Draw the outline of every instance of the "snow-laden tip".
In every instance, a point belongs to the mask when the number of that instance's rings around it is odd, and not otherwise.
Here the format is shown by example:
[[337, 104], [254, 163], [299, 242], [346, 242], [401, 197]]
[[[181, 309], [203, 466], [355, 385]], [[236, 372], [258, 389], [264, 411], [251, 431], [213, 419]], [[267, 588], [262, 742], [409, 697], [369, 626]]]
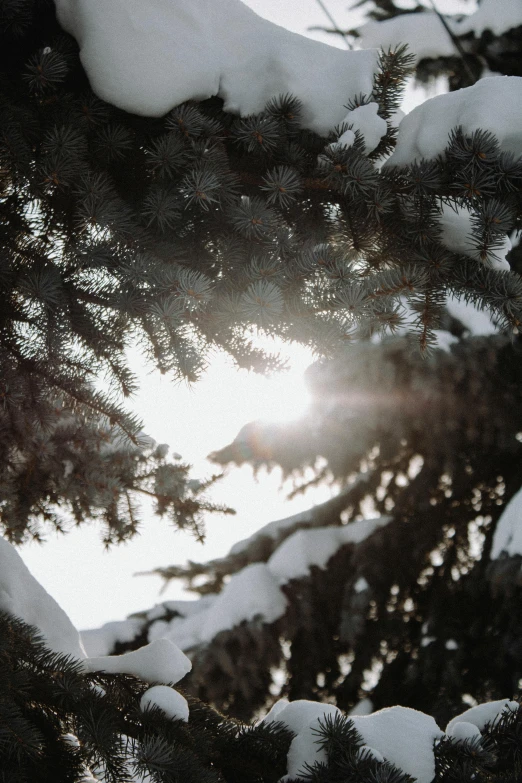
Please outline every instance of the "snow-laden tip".
[[191, 662], [174, 643], [166, 639], [158, 639], [137, 650], [114, 656], [93, 657], [86, 660], [86, 666], [91, 671], [104, 671], [110, 673], [124, 673], [132, 675], [146, 682], [155, 683], [170, 683], [174, 684], [181, 680], [192, 668]]
[[346, 101], [361, 93], [370, 95], [377, 66], [377, 50], [347, 52], [293, 33], [260, 17], [239, 0], [102, 0], [55, 0], [59, 22], [75, 37], [80, 47], [80, 56], [93, 89], [98, 96], [121, 109], [144, 116], [161, 116], [184, 101], [205, 99], [217, 95], [224, 99], [226, 110], [245, 115], [260, 112], [270, 98], [289, 93], [299, 98], [303, 105], [303, 124], [322, 135], [344, 119]]
[[164, 685], [157, 685], [148, 689], [143, 695], [140, 701], [140, 707], [142, 711], [156, 707], [162, 710], [167, 717], [173, 720], [181, 720], [188, 723], [189, 715], [189, 709], [187, 701], [182, 695], [172, 688]]
[[472, 86], [430, 98], [407, 115], [400, 124], [396, 148], [385, 165], [409, 165], [415, 160], [432, 159], [443, 152], [447, 146], [451, 131], [460, 127], [467, 136], [480, 129], [491, 132], [498, 141], [502, 150], [518, 156], [522, 155], [522, 77], [502, 76], [481, 79]]
[[[395, 765], [420, 783], [431, 783], [435, 775], [434, 743], [444, 735], [432, 717], [410, 708], [397, 706], [384, 709], [369, 715], [349, 716], [364, 743], [363, 747], [379, 760], [383, 759]], [[328, 761], [326, 751], [318, 747], [317, 734], [326, 717], [332, 718], [343, 715], [337, 706], [302, 700], [289, 703], [283, 700], [275, 704], [262, 723], [282, 722], [296, 735], [289, 748], [287, 759], [287, 770], [290, 778], [297, 778], [306, 776], [306, 765]]]
[[453, 718], [448, 724], [446, 728], [446, 735], [455, 736], [455, 731], [460, 732], [456, 727], [461, 723], [471, 724], [481, 731], [485, 728], [486, 724], [494, 723], [502, 714], [505, 710], [516, 711], [519, 709], [519, 704], [515, 701], [507, 699], [500, 700], [483, 703], [470, 708], [463, 713]]
[[400, 706], [386, 708], [366, 716], [354, 716], [352, 719], [357, 730], [366, 744], [380, 752], [384, 758], [421, 783], [431, 783], [435, 776], [434, 743], [442, 737], [442, 732], [437, 725], [433, 717], [413, 709]]
[[6, 540], [0, 536], [0, 610], [9, 613], [40, 630], [47, 646], [56, 652], [67, 654], [79, 659], [85, 658], [85, 652], [78, 632], [65, 612], [32, 575], [15, 548]]
[[268, 561], [267, 566], [282, 585], [292, 580], [309, 575], [311, 567], [325, 568], [329, 560], [344, 544], [359, 544], [371, 535], [379, 528], [386, 525], [391, 521], [391, 517], [383, 517], [359, 520], [344, 526], [331, 526], [308, 530], [300, 530], [291, 535], [277, 548]]

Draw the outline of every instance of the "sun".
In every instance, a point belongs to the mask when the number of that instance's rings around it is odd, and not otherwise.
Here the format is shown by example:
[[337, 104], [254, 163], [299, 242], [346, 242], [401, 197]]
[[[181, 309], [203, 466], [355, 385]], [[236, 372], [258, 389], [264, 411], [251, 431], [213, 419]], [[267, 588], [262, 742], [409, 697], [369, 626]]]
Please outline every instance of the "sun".
[[296, 420], [306, 413], [311, 401], [311, 396], [304, 375], [305, 371], [313, 362], [313, 353], [305, 347], [294, 344], [289, 344], [279, 340], [272, 340], [268, 343], [263, 342], [263, 348], [273, 353], [277, 352], [288, 360], [288, 369], [266, 376], [250, 374], [249, 383], [251, 387], [250, 398], [248, 402], [248, 409], [257, 411], [254, 419], [275, 422], [283, 422]]

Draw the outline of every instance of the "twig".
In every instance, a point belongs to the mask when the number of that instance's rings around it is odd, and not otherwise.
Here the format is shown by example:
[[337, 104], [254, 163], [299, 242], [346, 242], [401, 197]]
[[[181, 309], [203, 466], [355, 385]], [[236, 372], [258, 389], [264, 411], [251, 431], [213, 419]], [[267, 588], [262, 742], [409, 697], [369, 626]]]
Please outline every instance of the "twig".
[[333, 26], [334, 28], [334, 32], [341, 35], [348, 49], [351, 50], [352, 46], [347, 37], [345, 33], [340, 29], [332, 15], [323, 1], [324, 0], [316, 0], [317, 3], [323, 11]]
[[432, 5], [433, 10], [440, 20], [451, 39], [461, 58], [466, 72], [471, 81], [472, 85], [477, 80], [466, 59], [466, 53], [462, 46], [462, 45], [458, 38], [452, 31], [445, 18], [436, 6], [435, 0], [429, 0], [431, 7]]

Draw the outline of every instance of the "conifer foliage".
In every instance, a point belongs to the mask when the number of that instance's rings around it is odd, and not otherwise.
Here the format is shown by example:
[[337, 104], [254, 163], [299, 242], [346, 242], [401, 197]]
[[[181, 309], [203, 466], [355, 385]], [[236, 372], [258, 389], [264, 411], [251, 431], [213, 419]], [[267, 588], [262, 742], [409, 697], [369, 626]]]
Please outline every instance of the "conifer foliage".
[[[275, 783], [286, 773], [288, 753], [294, 734], [280, 721], [249, 726], [225, 717], [198, 701], [191, 698], [189, 721], [170, 719], [160, 708], [140, 709], [140, 699], [148, 686], [130, 675], [83, 672], [82, 663], [47, 650], [35, 630], [14, 618], [0, 614], [0, 780], [4, 783], [63, 783], [128, 783], [148, 780], [157, 783], [171, 783], [180, 779], [202, 783]], [[434, 747], [435, 782], [465, 780], [485, 782], [521, 779], [520, 735], [522, 730], [522, 707], [504, 710], [500, 719], [486, 725], [480, 740], [457, 740], [445, 735]], [[412, 778], [368, 749], [350, 719], [341, 715], [330, 720], [327, 716], [319, 722], [315, 741], [326, 753], [326, 762], [316, 762], [303, 772], [305, 781], [336, 781], [356, 778], [364, 783], [408, 783]]]
[[[140, 424], [121, 403], [137, 388], [125, 354], [136, 342], [153, 365], [177, 379], [197, 380], [212, 350], [225, 349], [240, 366], [257, 369], [278, 366], [251, 341], [255, 331], [301, 341], [326, 355], [349, 341], [360, 341], [351, 353], [317, 374], [314, 438], [288, 428], [270, 431], [262, 456], [253, 452], [245, 458], [298, 473], [324, 457], [315, 479], [342, 483], [340, 496], [274, 537], [262, 535], [224, 561], [163, 571], [164, 577], [183, 576], [202, 594], [214, 595], [245, 566], [264, 563], [301, 527], [350, 527], [370, 501], [391, 519], [367, 537], [339, 547], [327, 564], [280, 586], [289, 610], [272, 624], [257, 616], [191, 650], [193, 671], [180, 686], [189, 701], [189, 721], [169, 718], [161, 708], [141, 709], [148, 684], [127, 674], [100, 672], [47, 648], [36, 630], [7, 614], [0, 614], [0, 783], [175, 783], [275, 783], [288, 772], [295, 733], [283, 722], [246, 723], [274, 699], [274, 673], [287, 673], [284, 690], [292, 699], [333, 700], [347, 711], [366, 693], [377, 708], [399, 703], [420, 708], [443, 723], [466, 707], [471, 697], [481, 701], [514, 694], [521, 676], [519, 556], [487, 561], [500, 508], [520, 487], [520, 362], [518, 346], [507, 338], [522, 324], [522, 285], [518, 274], [492, 268], [505, 234], [521, 227], [522, 166], [485, 128], [468, 135], [455, 127], [443, 154], [402, 167], [381, 166], [397, 140], [394, 114], [413, 61], [403, 46], [382, 52], [371, 95], [346, 95], [347, 112], [374, 105], [387, 129], [374, 146], [346, 122], [323, 138], [302, 125], [299, 96], [280, 95], [254, 116], [227, 115], [220, 99], [184, 103], [159, 120], [134, 116], [103, 102], [91, 90], [73, 39], [58, 27], [52, 0], [0, 0], [0, 526], [13, 543], [40, 536], [45, 524], [60, 529], [64, 512], [79, 524], [95, 517], [104, 523], [106, 543], [122, 541], [137, 532], [139, 495], [153, 497], [157, 512], [202, 536], [202, 513], [216, 508], [204, 496], [210, 482], [191, 482], [187, 466], [142, 435]], [[522, 710], [514, 703], [467, 738], [441, 734], [428, 748], [436, 781], [522, 781]], [[313, 738], [323, 759], [300, 770], [298, 779], [316, 783], [357, 779], [363, 783], [410, 783], [412, 776], [367, 746], [349, 715], [322, 719]], [[431, 355], [448, 291], [492, 313], [504, 334]], [[464, 255], [444, 245], [439, 217], [448, 207], [472, 212], [472, 250]], [[409, 311], [415, 340], [368, 341], [403, 326]], [[146, 616], [131, 647], [141, 646], [154, 621]], [[353, 425], [362, 398], [371, 401], [365, 417]], [[339, 426], [348, 415], [353, 431], [349, 442]], [[238, 461], [233, 445], [215, 461]], [[162, 622], [180, 619], [165, 606]]]
[[[422, 359], [406, 337], [389, 338], [381, 343], [350, 346], [344, 357], [307, 371], [314, 402], [305, 416], [289, 424], [246, 424], [233, 443], [212, 455], [222, 465], [250, 463], [258, 469], [280, 465], [300, 492], [317, 483], [331, 483], [338, 493], [330, 500], [305, 513], [263, 529], [218, 560], [157, 569], [164, 579], [182, 579], [190, 590], [208, 600], [218, 593], [223, 613], [225, 584], [255, 563], [265, 563], [289, 604], [276, 622], [267, 622], [262, 615], [231, 627], [193, 649], [193, 670], [186, 684], [199, 697], [245, 719], [273, 702], [275, 691], [292, 699], [330, 700], [349, 712], [363, 698], [370, 698], [375, 709], [401, 704], [433, 715], [441, 726], [465, 707], [470, 697], [480, 703], [518, 694], [522, 676], [520, 554], [492, 553], [497, 524], [506, 505], [519, 490], [522, 461], [520, 404], [521, 370], [520, 346], [504, 336], [469, 337], [456, 320], [452, 327], [464, 335], [449, 351], [436, 350], [430, 359]], [[322, 561], [316, 554], [336, 529], [349, 532], [367, 515], [389, 520], [362, 540], [336, 544]], [[156, 609], [143, 626], [153, 639], [156, 631], [183, 645], [183, 622], [165, 603], [163, 618]]]
[[[162, 119], [141, 118], [115, 109], [94, 96], [81, 65], [76, 42], [59, 28], [51, 0], [3, 0], [1, 8], [1, 298], [0, 356], [2, 384], [1, 440], [2, 527], [14, 541], [36, 531], [41, 522], [59, 523], [53, 506], [64, 500], [79, 522], [95, 510], [109, 524], [108, 540], [124, 538], [136, 529], [132, 494], [141, 480], [137, 459], [124, 479], [121, 467], [109, 467], [107, 487], [79, 486], [67, 466], [76, 447], [89, 443], [91, 426], [138, 444], [139, 423], [119, 402], [136, 388], [124, 352], [136, 340], [160, 371], [193, 381], [202, 373], [209, 350], [223, 347], [242, 366], [261, 368], [278, 364], [251, 345], [252, 328], [298, 340], [326, 352], [353, 336], [394, 329], [402, 322], [404, 300], [417, 312], [416, 329], [422, 351], [429, 349], [447, 289], [494, 311], [506, 328], [519, 328], [522, 290], [518, 276], [487, 269], [502, 236], [520, 224], [520, 163], [502, 150], [486, 130], [467, 136], [455, 131], [445, 155], [407, 167], [383, 169], [376, 163], [393, 148], [396, 131], [392, 120], [411, 61], [403, 48], [382, 53], [372, 95], [346, 96], [348, 110], [374, 101], [388, 130], [369, 154], [359, 130], [351, 147], [339, 141], [349, 128], [342, 125], [324, 139], [301, 126], [299, 97], [286, 95], [270, 101], [261, 114], [242, 118], [224, 113], [219, 99], [181, 105]], [[472, 207], [477, 261], [441, 247], [438, 219], [442, 203]], [[179, 481], [181, 503], [187, 513], [183, 472], [170, 465], [171, 485]], [[176, 489], [159, 499], [159, 509], [175, 506]], [[47, 456], [41, 470], [34, 466], [39, 452]], [[148, 474], [156, 476], [156, 465], [146, 457]]]

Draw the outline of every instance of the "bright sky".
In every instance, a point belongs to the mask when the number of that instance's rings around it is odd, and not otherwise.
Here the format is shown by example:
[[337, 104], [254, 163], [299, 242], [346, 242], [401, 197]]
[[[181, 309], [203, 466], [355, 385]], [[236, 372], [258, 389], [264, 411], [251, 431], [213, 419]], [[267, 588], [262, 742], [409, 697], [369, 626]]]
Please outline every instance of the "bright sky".
[[[100, 530], [95, 526], [75, 529], [65, 536], [50, 536], [44, 546], [29, 544], [20, 549], [24, 560], [34, 575], [55, 598], [79, 628], [97, 627], [107, 621], [123, 619], [130, 613], [151, 607], [161, 599], [181, 597], [181, 586], [172, 584], [162, 596], [158, 595], [161, 583], [157, 577], [133, 577], [136, 572], [185, 561], [189, 559], [203, 561], [225, 554], [232, 545], [268, 522], [297, 512], [329, 497], [329, 491], [323, 488], [291, 501], [285, 501], [285, 492], [280, 490], [280, 474], [262, 475], [256, 483], [249, 466], [230, 471], [224, 480], [214, 489], [212, 498], [237, 508], [236, 517], [209, 517], [206, 543], [202, 547], [186, 534], [173, 531], [167, 522], [153, 516], [150, 506], [142, 505], [142, 534], [129, 543], [105, 552], [100, 541]], [[215, 467], [204, 459], [207, 454], [228, 444], [246, 422], [256, 419], [283, 419], [297, 416], [306, 405], [307, 395], [302, 373], [313, 359], [305, 349], [295, 347], [287, 349], [291, 358], [291, 370], [270, 379], [235, 370], [225, 357], [217, 357], [202, 381], [193, 388], [177, 386], [144, 366], [138, 354], [132, 355], [132, 364], [142, 380], [140, 392], [132, 407], [143, 418], [145, 431], [158, 441], [167, 443], [186, 460], [193, 463], [195, 477], [215, 472]], [[330, 24], [316, 0], [245, 0], [257, 13], [295, 32], [304, 33], [342, 47], [343, 43], [321, 33], [306, 33], [309, 26]], [[340, 26], [356, 25], [362, 16], [346, 13], [347, 0], [323, 0]], [[463, 7], [459, 0], [438, 0], [440, 11], [457, 11]], [[402, 0], [401, 5], [407, 8], [411, 0]]]

